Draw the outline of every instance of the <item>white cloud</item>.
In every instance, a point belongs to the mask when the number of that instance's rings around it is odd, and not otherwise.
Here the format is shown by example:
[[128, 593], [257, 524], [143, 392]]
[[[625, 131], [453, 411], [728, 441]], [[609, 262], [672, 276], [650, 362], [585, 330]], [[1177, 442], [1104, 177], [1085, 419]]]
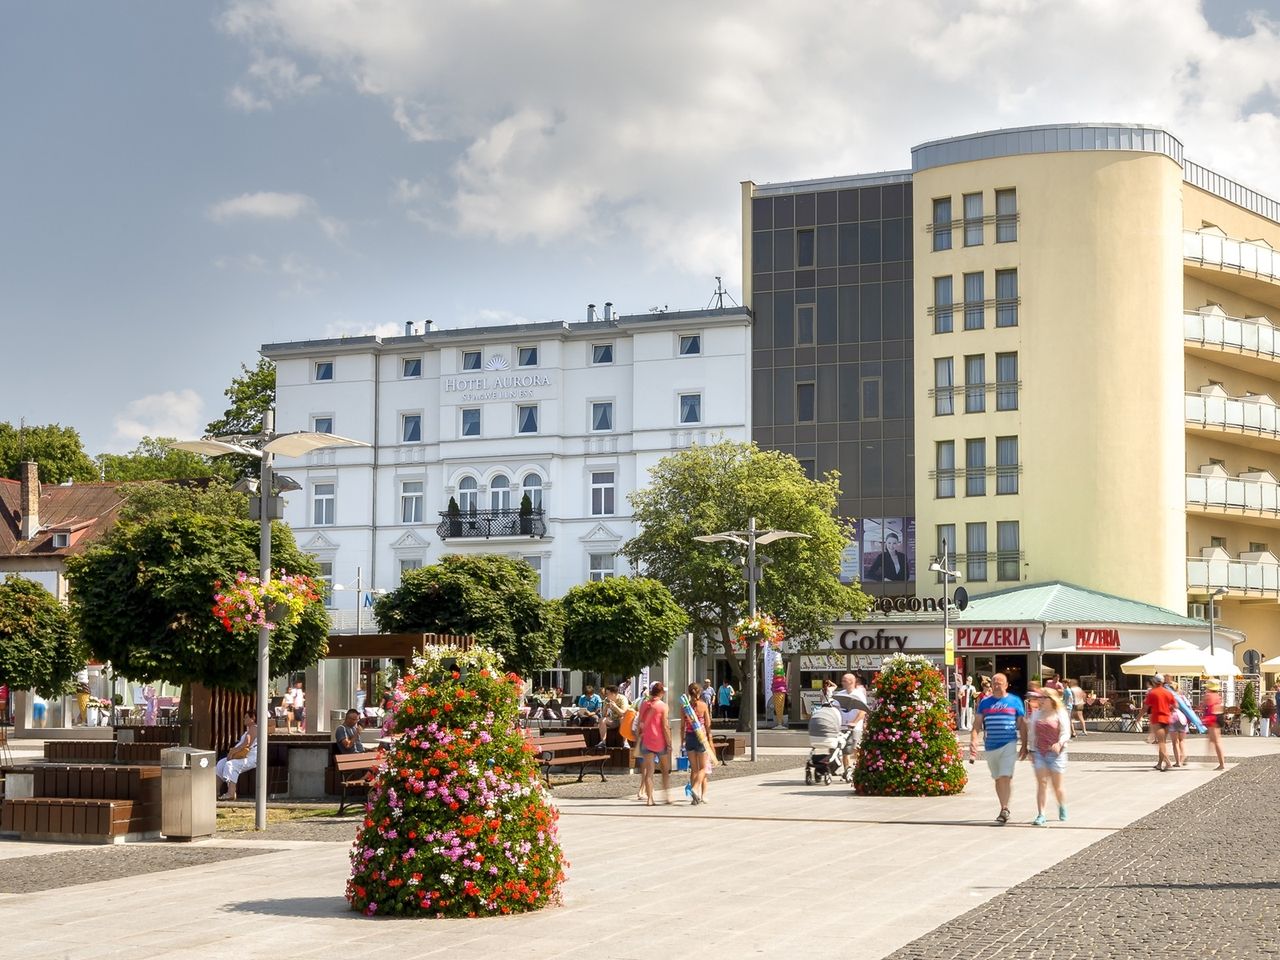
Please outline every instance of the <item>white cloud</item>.
[[[930, 139], [1003, 126], [1088, 120], [1162, 123], [1184, 141], [1189, 156], [1264, 191], [1280, 194], [1280, 116], [1280, 29], [1262, 14], [1252, 15], [1243, 36], [1223, 36], [1208, 27], [1197, 0], [873, 0], [795, 4], [782, 17], [768, 0], [743, 0], [736, 4], [536, 4], [499, 0], [480, 5], [421, 4], [415, 0], [375, 0], [363, 5], [292, 0], [235, 0], [222, 18], [222, 28], [254, 49], [309, 66], [327, 87], [345, 87], [378, 100], [409, 141], [435, 144], [423, 170], [398, 181], [393, 195], [408, 216], [430, 227], [507, 242], [607, 242], [634, 233], [650, 252], [651, 262], [696, 274], [737, 271], [740, 179], [762, 182], [909, 167], [911, 146]], [[451, 150], [452, 164], [426, 168]]]
[[268, 56], [257, 50], [252, 62], [245, 72], [244, 80], [232, 86], [227, 95], [227, 101], [230, 106], [243, 112], [270, 111], [275, 103], [300, 97], [312, 92], [321, 85], [322, 79], [318, 74], [304, 73], [292, 59], [278, 56]]
[[317, 203], [308, 195], [296, 193], [257, 192], [244, 194], [214, 203], [208, 210], [208, 215], [213, 221], [221, 223], [239, 219], [292, 220], [315, 211]]
[[282, 279], [284, 283], [283, 292], [300, 295], [308, 295], [317, 293], [323, 281], [330, 279], [331, 275], [298, 253], [288, 253], [272, 261], [255, 252], [243, 255], [221, 256], [214, 259], [213, 264], [219, 271], [249, 273]]
[[183, 389], [147, 395], [131, 401], [113, 418], [115, 444], [119, 450], [130, 450], [145, 436], [159, 436], [185, 438], [201, 436], [204, 430], [203, 401], [193, 389]]

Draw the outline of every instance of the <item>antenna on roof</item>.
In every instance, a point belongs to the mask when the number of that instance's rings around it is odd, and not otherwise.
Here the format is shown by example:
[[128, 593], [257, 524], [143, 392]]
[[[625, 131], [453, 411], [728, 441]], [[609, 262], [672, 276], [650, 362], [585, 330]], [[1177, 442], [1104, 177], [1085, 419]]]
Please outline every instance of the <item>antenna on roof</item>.
[[724, 301], [726, 297], [732, 302], [735, 307], [740, 306], [725, 289], [723, 285], [721, 276], [716, 276], [717, 287], [708, 303], [708, 308], [715, 302], [715, 309], [724, 309]]

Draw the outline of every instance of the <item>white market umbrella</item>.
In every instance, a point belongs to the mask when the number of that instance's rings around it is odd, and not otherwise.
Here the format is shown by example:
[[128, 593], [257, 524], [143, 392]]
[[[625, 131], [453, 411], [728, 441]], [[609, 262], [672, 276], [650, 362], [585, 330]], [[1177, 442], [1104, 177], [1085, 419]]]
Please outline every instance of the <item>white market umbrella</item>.
[[1280, 655], [1264, 662], [1260, 665], [1260, 669], [1271, 671], [1280, 671]]
[[1175, 675], [1237, 675], [1239, 671], [1225, 654], [1211, 656], [1208, 651], [1180, 639], [1170, 642], [1152, 652], [1120, 664], [1122, 672], [1129, 675], [1148, 675], [1156, 673]]

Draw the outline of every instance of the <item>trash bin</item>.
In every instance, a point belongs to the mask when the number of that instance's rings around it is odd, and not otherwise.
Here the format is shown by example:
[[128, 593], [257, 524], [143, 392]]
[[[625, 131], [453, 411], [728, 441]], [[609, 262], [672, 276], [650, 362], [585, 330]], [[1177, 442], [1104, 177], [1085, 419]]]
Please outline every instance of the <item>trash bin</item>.
[[216, 810], [215, 753], [190, 747], [173, 747], [161, 751], [162, 785], [162, 816], [161, 833], [170, 839], [183, 840], [212, 836], [215, 831]]

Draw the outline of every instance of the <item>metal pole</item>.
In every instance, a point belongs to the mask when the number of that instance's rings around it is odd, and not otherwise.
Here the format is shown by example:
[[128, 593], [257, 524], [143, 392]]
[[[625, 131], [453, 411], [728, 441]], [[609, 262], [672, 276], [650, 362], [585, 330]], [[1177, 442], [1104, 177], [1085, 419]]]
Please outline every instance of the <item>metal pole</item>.
[[1214, 610], [1215, 596], [1212, 590], [1209, 595], [1209, 631], [1210, 649], [1211, 657], [1215, 656], [1215, 637]]
[[[950, 576], [947, 541], [944, 537], [942, 543], [943, 548], [942, 561], [944, 584], [943, 625], [944, 629], [944, 662], [947, 642], [949, 636]], [[954, 671], [954, 665], [946, 665], [948, 691], [950, 695], [952, 678]], [[957, 714], [959, 713], [957, 699]], [[958, 689], [958, 682], [954, 685]]]
[[[749, 644], [748, 674], [750, 679], [748, 686], [750, 692], [748, 720], [749, 724], [749, 746], [750, 758], [753, 763], [757, 760], [757, 699], [759, 692], [756, 687], [757, 640], [753, 637]], [[752, 516], [748, 521], [747, 544], [748, 616], [753, 618], [756, 613], [756, 519]]]
[[[258, 727], [256, 788], [255, 793], [255, 829], [262, 832], [267, 826], [268, 768], [268, 686], [270, 674], [269, 651], [270, 630], [264, 625], [259, 628], [258, 646], [257, 701], [257, 723]], [[270, 510], [272, 479], [272, 454], [264, 448], [262, 452], [259, 496], [260, 516], [260, 580], [264, 585], [271, 580], [271, 525]], [[272, 438], [274, 430], [274, 410], [269, 408], [264, 412], [263, 427], [264, 447]]]

